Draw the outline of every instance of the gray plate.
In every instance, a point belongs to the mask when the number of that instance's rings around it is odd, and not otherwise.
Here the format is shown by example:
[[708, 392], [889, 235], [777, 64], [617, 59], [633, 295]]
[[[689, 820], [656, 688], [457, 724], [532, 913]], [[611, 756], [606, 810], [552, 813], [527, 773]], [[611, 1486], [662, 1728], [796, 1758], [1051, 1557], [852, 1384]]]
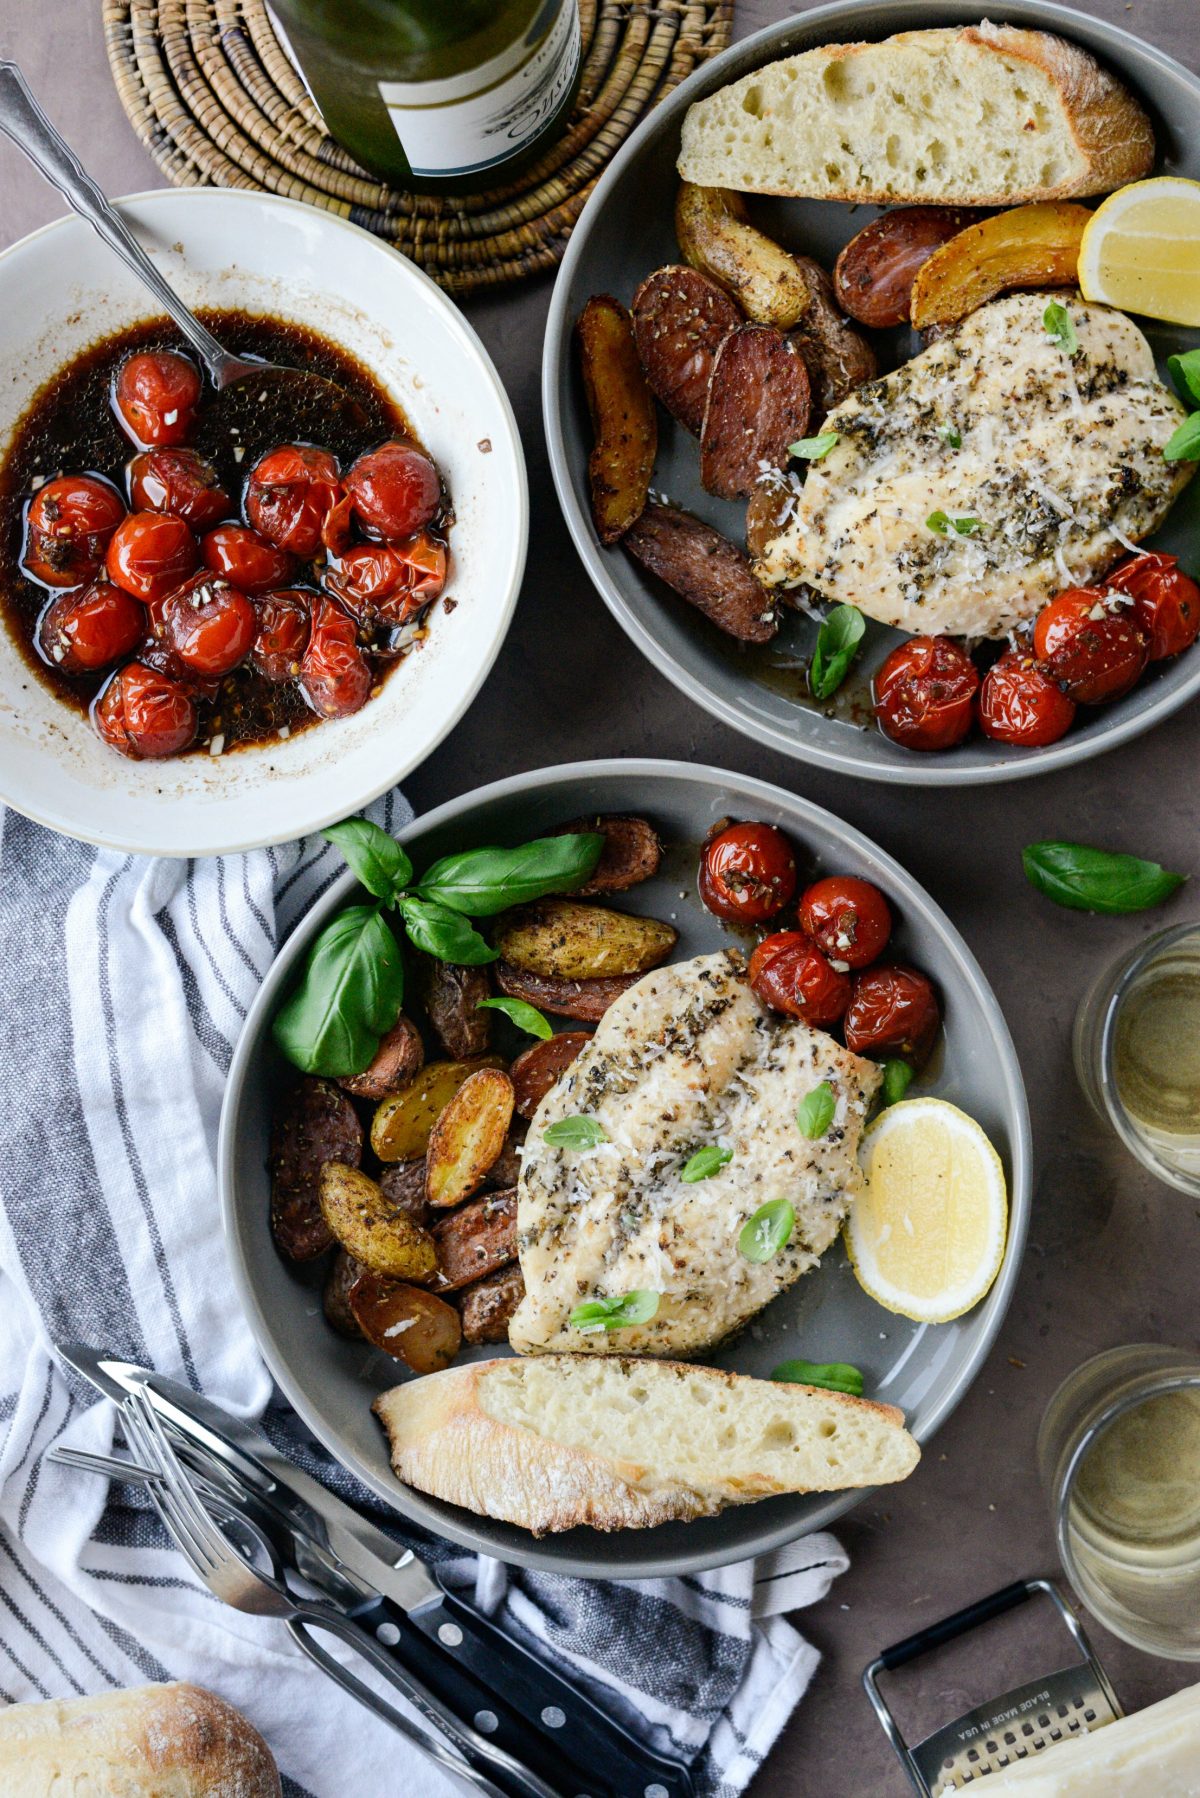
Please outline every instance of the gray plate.
[[[676, 158], [683, 115], [691, 103], [773, 59], [828, 43], [880, 38], [901, 30], [978, 21], [988, 10], [976, 0], [839, 0], [758, 32], [697, 71], [647, 117], [610, 164], [580, 217], [558, 275], [547, 326], [543, 364], [543, 411], [554, 478], [568, 527], [593, 582], [621, 625], [650, 661], [692, 699], [760, 744], [845, 773], [907, 784], [976, 784], [1045, 772], [1114, 748], [1169, 715], [1200, 689], [1200, 647], [1155, 668], [1126, 699], [1082, 717], [1065, 739], [1043, 750], [1024, 750], [976, 738], [938, 756], [909, 752], [890, 742], [870, 723], [868, 677], [902, 635], [872, 623], [859, 670], [832, 717], [802, 701], [803, 675], [795, 670], [811, 653], [817, 626], [791, 612], [770, 650], [748, 649], [727, 638], [617, 548], [601, 548], [590, 521], [585, 473], [591, 437], [572, 339], [573, 322], [592, 293], [611, 292], [627, 304], [639, 282], [657, 266], [680, 260], [673, 228]], [[1005, 23], [1055, 30], [1092, 51], [1135, 91], [1154, 118], [1161, 159], [1155, 171], [1200, 179], [1200, 78], [1126, 31], [1062, 6], [1014, 0], [998, 13]], [[838, 249], [880, 209], [816, 201], [755, 201], [756, 217], [786, 245], [812, 253], [831, 268]], [[741, 543], [745, 506], [715, 500], [700, 487], [697, 442], [660, 411], [660, 444], [654, 487]], [[1200, 522], [1199, 478], [1176, 505], [1153, 546], [1181, 554], [1192, 567]], [[1200, 333], [1140, 320], [1164, 369], [1167, 355], [1200, 344]], [[889, 333], [894, 361], [920, 347], [914, 333]]]
[[[859, 1288], [839, 1245], [714, 1360], [720, 1366], [763, 1376], [788, 1356], [858, 1364], [869, 1395], [902, 1406], [918, 1439], [928, 1440], [974, 1379], [1007, 1308], [1023, 1251], [1030, 1205], [1030, 1130], [1021, 1074], [1003, 1016], [975, 960], [946, 916], [896, 862], [830, 813], [770, 785], [714, 769], [665, 762], [633, 760], [576, 764], [514, 777], [442, 806], [401, 834], [419, 870], [449, 850], [526, 840], [565, 820], [594, 810], [637, 812], [651, 817], [670, 848], [661, 875], [626, 895], [626, 909], [675, 921], [683, 958], [734, 940], [693, 896], [698, 846], [714, 822], [727, 814], [781, 824], [797, 845], [802, 880], [838, 871], [873, 879], [889, 897], [897, 915], [896, 953], [929, 971], [942, 992], [946, 1019], [944, 1048], [914, 1090], [945, 1097], [981, 1121], [1003, 1158], [1009, 1182], [1011, 1217], [1004, 1265], [987, 1299], [966, 1317], [938, 1327], [917, 1326], [877, 1307]], [[239, 1041], [227, 1084], [219, 1156], [223, 1216], [237, 1284], [258, 1343], [281, 1386], [312, 1430], [338, 1458], [397, 1510], [443, 1536], [502, 1559], [578, 1575], [631, 1578], [702, 1569], [755, 1554], [829, 1523], [861, 1498], [860, 1493], [780, 1498], [729, 1510], [721, 1517], [604, 1537], [586, 1529], [542, 1538], [436, 1501], [402, 1486], [390, 1472], [382, 1432], [368, 1409], [374, 1395], [397, 1381], [398, 1365], [377, 1351], [338, 1338], [320, 1316], [321, 1271], [284, 1264], [269, 1234], [266, 1160], [272, 1100], [291, 1075], [271, 1043], [270, 1022], [316, 932], [355, 891], [349, 874], [325, 895], [293, 933], [266, 979]], [[468, 1351], [483, 1358], [501, 1350]]]

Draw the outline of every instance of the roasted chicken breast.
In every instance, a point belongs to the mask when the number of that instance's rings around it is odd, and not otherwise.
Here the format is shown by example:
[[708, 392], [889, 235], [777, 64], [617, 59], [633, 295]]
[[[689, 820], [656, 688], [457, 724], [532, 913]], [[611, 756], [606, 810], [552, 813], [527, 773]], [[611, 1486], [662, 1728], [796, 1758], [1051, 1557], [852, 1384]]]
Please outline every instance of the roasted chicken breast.
[[[878, 1067], [852, 1054], [823, 1032], [765, 1010], [747, 985], [739, 957], [720, 951], [655, 970], [622, 995], [606, 1012], [591, 1041], [539, 1105], [526, 1140], [518, 1193], [518, 1241], [526, 1294], [510, 1325], [510, 1341], [519, 1352], [561, 1350], [690, 1356], [727, 1337], [818, 1261], [835, 1237], [860, 1182], [857, 1152], [866, 1112], [881, 1078]], [[587, 1332], [568, 1323], [573, 1309], [591, 1299], [620, 1297], [636, 1290], [659, 1294], [657, 1314], [645, 1324]], [[742, 1228], [766, 1200], [789, 1199], [796, 1217], [791, 1239], [769, 1260], [749, 1261], [738, 1248]], [[833, 1120], [818, 1141], [808, 1140], [796, 1123], [799, 1104], [824, 1081], [836, 1100]], [[547, 1127], [579, 1114], [599, 1123], [607, 1140], [583, 1149], [547, 1144]], [[733, 1151], [730, 1161], [709, 1178], [685, 1183], [681, 1171], [697, 1150], [714, 1143]]]

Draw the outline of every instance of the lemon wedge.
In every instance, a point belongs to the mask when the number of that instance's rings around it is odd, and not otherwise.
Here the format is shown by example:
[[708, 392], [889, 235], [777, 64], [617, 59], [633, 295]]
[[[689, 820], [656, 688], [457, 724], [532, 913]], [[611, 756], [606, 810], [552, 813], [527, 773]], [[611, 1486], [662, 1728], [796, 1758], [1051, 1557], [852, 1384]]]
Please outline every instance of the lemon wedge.
[[844, 1227], [846, 1249], [860, 1285], [883, 1307], [916, 1321], [941, 1323], [961, 1315], [980, 1301], [992, 1285], [1003, 1259], [1007, 1227], [1007, 1187], [999, 1156], [981, 1127], [957, 1107], [931, 1097], [892, 1104], [865, 1132], [859, 1149], [865, 1184], [854, 1201]]
[[1200, 182], [1176, 177], [1158, 177], [1124, 186], [1101, 203], [1083, 232], [1079, 254], [1078, 281], [1084, 298], [1164, 321], [1200, 327]]

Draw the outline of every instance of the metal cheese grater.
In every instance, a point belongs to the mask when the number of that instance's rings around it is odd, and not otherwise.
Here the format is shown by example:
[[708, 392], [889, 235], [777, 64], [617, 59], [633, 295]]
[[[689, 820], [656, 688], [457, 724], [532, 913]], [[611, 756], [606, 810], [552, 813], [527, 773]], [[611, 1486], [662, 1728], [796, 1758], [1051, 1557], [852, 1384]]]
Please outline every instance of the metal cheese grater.
[[[1077, 1618], [1053, 1582], [1040, 1578], [1016, 1582], [884, 1650], [863, 1672], [863, 1685], [883, 1728], [915, 1791], [923, 1798], [940, 1798], [1034, 1755], [1056, 1742], [1097, 1729], [1124, 1714]], [[880, 1673], [891, 1671], [1013, 1609], [1040, 1592], [1051, 1599], [1083, 1658], [983, 1703], [910, 1748], [901, 1734], [892, 1712], [877, 1686]]]

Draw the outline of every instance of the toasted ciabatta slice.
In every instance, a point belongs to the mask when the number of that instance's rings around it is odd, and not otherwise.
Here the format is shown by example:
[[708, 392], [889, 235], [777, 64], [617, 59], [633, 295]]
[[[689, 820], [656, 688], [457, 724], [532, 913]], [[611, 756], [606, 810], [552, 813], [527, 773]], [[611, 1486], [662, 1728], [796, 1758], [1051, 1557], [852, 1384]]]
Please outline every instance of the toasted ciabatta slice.
[[381, 1395], [372, 1406], [389, 1434], [393, 1469], [404, 1482], [438, 1498], [542, 1534], [586, 1524], [606, 1531], [716, 1514], [726, 1506], [787, 1492], [838, 1490], [903, 1480], [916, 1464], [920, 1452], [898, 1409], [820, 1389], [748, 1377], [676, 1362], [564, 1354], [497, 1360], [461, 1366], [407, 1383]]
[[1156, 152], [1151, 124], [1139, 103], [1090, 54], [1061, 37], [984, 22], [976, 26], [909, 31], [875, 44], [830, 45], [777, 61], [692, 105], [685, 116], [678, 170], [689, 183], [737, 190], [881, 204], [917, 202], [993, 206], [1105, 193], [1147, 174]]

